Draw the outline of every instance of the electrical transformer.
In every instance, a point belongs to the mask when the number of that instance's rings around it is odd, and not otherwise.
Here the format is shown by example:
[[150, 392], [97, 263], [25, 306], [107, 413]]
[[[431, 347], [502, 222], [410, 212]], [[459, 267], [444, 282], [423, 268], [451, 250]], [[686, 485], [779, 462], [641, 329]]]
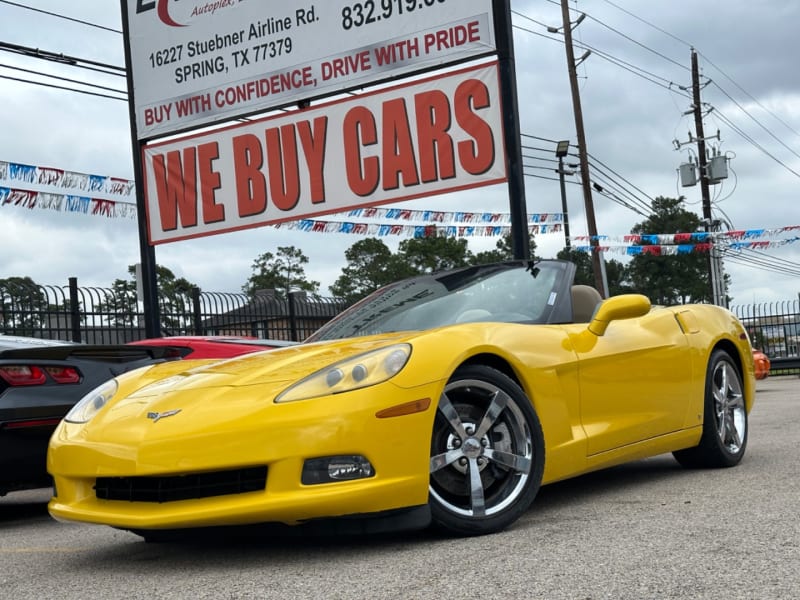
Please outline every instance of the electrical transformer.
[[707, 166], [707, 174], [710, 184], [715, 184], [728, 177], [728, 171], [727, 158], [724, 154], [712, 157]]
[[696, 185], [697, 181], [697, 166], [693, 163], [684, 163], [680, 165], [679, 169], [682, 187], [690, 187]]

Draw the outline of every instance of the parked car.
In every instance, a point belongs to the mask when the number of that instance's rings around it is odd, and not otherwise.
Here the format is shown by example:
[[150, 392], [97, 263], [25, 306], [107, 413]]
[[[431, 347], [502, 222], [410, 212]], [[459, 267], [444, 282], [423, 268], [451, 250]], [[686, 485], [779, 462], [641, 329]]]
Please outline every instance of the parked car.
[[593, 288], [572, 285], [576, 266], [564, 261], [513, 262], [470, 267], [406, 280], [382, 288], [327, 323], [302, 344], [220, 361], [185, 361], [162, 364], [114, 378], [85, 396], [66, 416], [51, 439], [48, 463], [57, 490], [48, 509], [58, 519], [105, 524], [156, 539], [189, 529], [277, 522], [289, 525], [336, 522], [361, 528], [417, 528], [432, 525], [452, 535], [475, 535], [501, 531], [528, 509], [542, 485], [625, 462], [669, 452], [685, 467], [730, 467], [740, 462], [748, 444], [748, 416], [756, 394], [752, 353], [743, 325], [726, 309], [710, 305], [653, 306], [645, 296], [633, 294], [603, 299]]
[[285, 341], [229, 336], [175, 336], [144, 340], [123, 346], [115, 345], [88, 346], [66, 342], [0, 334], [0, 496], [16, 490], [51, 486], [51, 479], [46, 470], [46, 455], [49, 438], [58, 422], [79, 399], [99, 384], [123, 372], [158, 362], [188, 357], [221, 359], [293, 344]]
[[238, 336], [169, 336], [158, 338], [150, 338], [130, 343], [134, 345], [167, 346], [183, 350], [182, 357], [187, 358], [197, 359], [212, 358], [228, 358], [254, 352], [293, 345], [297, 342]]
[[771, 361], [765, 353], [759, 350], [753, 349], [753, 356], [755, 372], [755, 379], [760, 380], [767, 378], [769, 375], [771, 367]]
[[51, 480], [46, 470], [46, 456], [49, 439], [57, 424], [81, 397], [105, 381], [127, 371], [158, 362], [180, 358], [180, 354], [172, 348], [118, 345], [114, 346], [94, 346], [0, 334], [0, 496], [14, 490], [51, 486]]

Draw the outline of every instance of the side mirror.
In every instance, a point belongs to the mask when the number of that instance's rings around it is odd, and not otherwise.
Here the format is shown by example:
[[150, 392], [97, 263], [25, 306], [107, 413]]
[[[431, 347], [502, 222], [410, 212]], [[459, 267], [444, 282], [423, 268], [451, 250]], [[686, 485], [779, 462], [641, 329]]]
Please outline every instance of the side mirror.
[[648, 313], [651, 309], [650, 299], [643, 295], [637, 294], [626, 294], [609, 298], [605, 300], [600, 304], [588, 326], [588, 330], [597, 336], [603, 336], [610, 322], [614, 320], [634, 318], [642, 316]]

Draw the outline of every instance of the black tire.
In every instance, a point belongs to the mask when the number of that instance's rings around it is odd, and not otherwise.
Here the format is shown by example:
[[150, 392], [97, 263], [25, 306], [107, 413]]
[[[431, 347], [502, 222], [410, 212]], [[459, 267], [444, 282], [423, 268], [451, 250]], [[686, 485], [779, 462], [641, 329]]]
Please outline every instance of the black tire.
[[520, 387], [506, 375], [488, 366], [474, 365], [458, 369], [447, 384], [440, 398], [432, 434], [430, 470], [429, 499], [433, 527], [446, 533], [464, 536], [482, 535], [500, 531], [518, 519], [533, 501], [540, 487], [544, 465], [544, 439], [540, 423], [532, 404]]
[[713, 352], [710, 358], [706, 376], [703, 429], [699, 444], [695, 447], [675, 452], [674, 456], [681, 465], [688, 468], [722, 468], [735, 466], [740, 462], [746, 450], [748, 431], [748, 417], [744, 400], [742, 378], [738, 368], [727, 352], [718, 349]]

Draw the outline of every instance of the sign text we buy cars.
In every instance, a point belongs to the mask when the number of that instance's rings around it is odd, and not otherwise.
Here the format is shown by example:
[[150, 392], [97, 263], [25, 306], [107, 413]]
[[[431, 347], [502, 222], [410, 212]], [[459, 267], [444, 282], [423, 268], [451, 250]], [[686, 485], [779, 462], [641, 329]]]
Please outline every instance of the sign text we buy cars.
[[225, 232], [446, 192], [503, 182], [506, 178], [498, 68], [492, 62], [276, 116], [145, 146], [142, 150], [149, 237], [152, 244]]

